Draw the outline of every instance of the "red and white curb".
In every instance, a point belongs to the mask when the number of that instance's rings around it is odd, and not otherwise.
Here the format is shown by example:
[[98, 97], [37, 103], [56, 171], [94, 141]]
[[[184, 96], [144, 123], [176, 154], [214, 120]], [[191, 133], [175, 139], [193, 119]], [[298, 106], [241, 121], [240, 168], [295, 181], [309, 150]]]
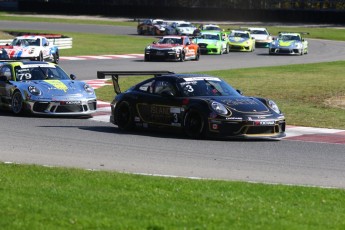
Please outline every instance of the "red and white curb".
[[85, 60], [103, 60], [120, 59], [131, 59], [142, 58], [145, 56], [142, 54], [127, 54], [125, 55], [101, 55], [93, 56], [95, 55], [89, 56], [76, 56], [72, 57], [62, 56], [61, 55], [60, 60], [70, 60], [74, 61]]
[[[286, 126], [286, 135], [285, 140], [308, 142], [324, 143], [339, 144], [345, 145], [345, 130], [336, 129], [316, 128], [311, 127], [291, 126]], [[97, 111], [91, 119], [96, 121], [105, 122], [109, 122], [111, 111], [109, 102], [97, 101]], [[85, 81], [89, 84], [95, 89], [105, 85], [111, 85], [113, 84], [106, 82], [110, 79], [98, 79], [92, 80]]]

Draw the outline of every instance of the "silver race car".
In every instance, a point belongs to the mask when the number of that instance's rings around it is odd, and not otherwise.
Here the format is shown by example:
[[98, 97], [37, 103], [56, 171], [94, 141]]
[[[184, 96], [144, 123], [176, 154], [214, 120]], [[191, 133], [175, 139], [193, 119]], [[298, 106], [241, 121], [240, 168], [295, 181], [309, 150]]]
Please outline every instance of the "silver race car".
[[84, 82], [75, 80], [76, 77], [72, 74], [70, 76], [65, 73], [63, 69], [56, 64], [47, 62], [33, 61], [0, 61], [0, 108], [10, 110], [15, 114], [22, 114], [26, 112], [33, 114], [42, 115], [77, 116], [89, 116], [96, 111], [97, 105], [97, 101], [94, 89]]

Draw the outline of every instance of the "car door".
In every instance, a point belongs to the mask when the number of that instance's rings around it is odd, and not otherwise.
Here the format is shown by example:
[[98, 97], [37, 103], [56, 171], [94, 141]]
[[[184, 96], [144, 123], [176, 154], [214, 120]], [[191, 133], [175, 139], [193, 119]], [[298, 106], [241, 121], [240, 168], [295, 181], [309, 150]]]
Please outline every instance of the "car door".
[[0, 72], [1, 79], [0, 80], [0, 104], [3, 106], [7, 106], [10, 100], [10, 90], [11, 86], [6, 79], [7, 76], [7, 79], [13, 79], [13, 75], [10, 66], [6, 65], [1, 67]]
[[158, 126], [163, 125], [168, 126], [181, 127], [182, 121], [182, 115], [183, 109], [181, 105], [181, 100], [178, 96], [176, 87], [171, 81], [167, 80], [155, 80], [151, 82], [151, 85], [147, 85], [147, 91], [144, 97], [138, 97], [137, 109], [139, 116], [138, 120], [139, 118], [144, 124], [148, 124]]

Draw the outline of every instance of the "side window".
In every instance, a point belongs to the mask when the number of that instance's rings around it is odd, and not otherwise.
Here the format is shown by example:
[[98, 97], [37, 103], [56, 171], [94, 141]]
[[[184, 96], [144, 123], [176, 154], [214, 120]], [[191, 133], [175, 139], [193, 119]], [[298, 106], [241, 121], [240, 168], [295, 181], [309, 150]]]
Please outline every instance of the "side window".
[[138, 91], [143, 92], [149, 93], [153, 93], [153, 88], [154, 80], [153, 80], [151, 81], [150, 81], [139, 86]]
[[0, 73], [1, 76], [5, 76], [8, 78], [6, 79], [12, 80], [13, 80], [13, 79], [12, 75], [11, 70], [8, 66], [3, 66], [5, 67], [1, 68]]
[[172, 96], [176, 95], [176, 91], [174, 87], [170, 82], [166, 81], [156, 81], [154, 91], [155, 94], [163, 95], [163, 94], [167, 95], [171, 95]]
[[184, 44], [187, 44], [185, 45], [190, 44], [190, 41], [188, 37], [186, 37], [184, 41]]
[[48, 46], [49, 44], [48, 40], [45, 38], [43, 38], [42, 41], [42, 45], [44, 46]]

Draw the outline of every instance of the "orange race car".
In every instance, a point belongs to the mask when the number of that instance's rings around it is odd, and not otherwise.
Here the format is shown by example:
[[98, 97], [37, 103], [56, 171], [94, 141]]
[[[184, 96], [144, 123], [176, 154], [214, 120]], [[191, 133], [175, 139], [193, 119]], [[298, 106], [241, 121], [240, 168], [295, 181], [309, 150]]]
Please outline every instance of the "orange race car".
[[168, 36], [165, 36], [158, 41], [153, 43], [145, 48], [144, 59], [145, 61], [158, 60], [156, 59], [165, 60], [176, 60], [182, 62], [186, 60], [193, 60], [198, 61], [200, 57], [200, 49], [198, 44], [194, 43], [190, 40], [188, 36], [183, 36], [172, 35]]

